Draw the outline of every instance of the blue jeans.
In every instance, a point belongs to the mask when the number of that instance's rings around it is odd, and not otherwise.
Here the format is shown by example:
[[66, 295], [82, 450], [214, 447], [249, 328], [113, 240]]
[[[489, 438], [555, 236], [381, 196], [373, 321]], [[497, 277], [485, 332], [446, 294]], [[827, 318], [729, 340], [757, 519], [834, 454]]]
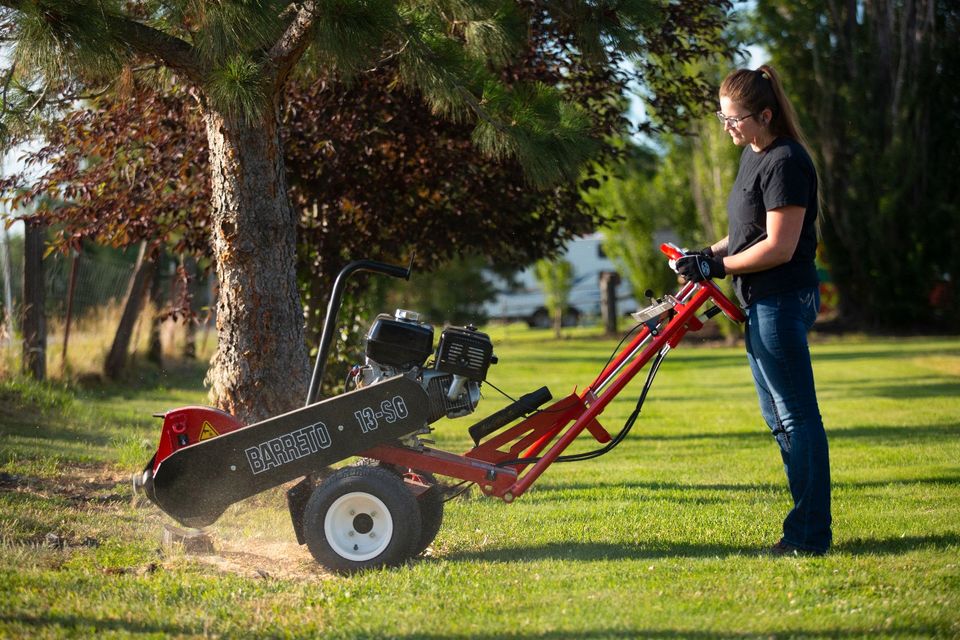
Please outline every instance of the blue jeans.
[[817, 401], [807, 338], [807, 333], [815, 321], [820, 305], [819, 291], [815, 286], [763, 298], [747, 307], [746, 348], [758, 395], [761, 413], [779, 446], [794, 505], [783, 522], [783, 541], [800, 548], [818, 552], [825, 552], [831, 544], [830, 478], [828, 444]]

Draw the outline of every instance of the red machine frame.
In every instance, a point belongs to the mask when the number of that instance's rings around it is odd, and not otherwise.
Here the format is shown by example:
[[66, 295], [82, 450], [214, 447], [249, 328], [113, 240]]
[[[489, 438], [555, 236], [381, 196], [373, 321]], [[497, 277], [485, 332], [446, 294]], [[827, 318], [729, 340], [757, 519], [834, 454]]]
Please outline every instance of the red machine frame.
[[[610, 362], [591, 384], [579, 394], [575, 392], [495, 435], [461, 455], [427, 447], [417, 450], [395, 445], [382, 445], [370, 449], [359, 455], [387, 463], [477, 483], [485, 494], [510, 502], [523, 494], [585, 429], [600, 443], [608, 443], [612, 438], [597, 419], [607, 406], [656, 355], [676, 347], [687, 333], [701, 329], [704, 320], [720, 312], [735, 322], [746, 321], [742, 310], [722, 293], [715, 283], [707, 281], [686, 283], [660, 314], [643, 323], [638, 333]], [[663, 244], [660, 249], [673, 261], [684, 253], [672, 244]], [[715, 305], [700, 318], [696, 313], [709, 301]]]

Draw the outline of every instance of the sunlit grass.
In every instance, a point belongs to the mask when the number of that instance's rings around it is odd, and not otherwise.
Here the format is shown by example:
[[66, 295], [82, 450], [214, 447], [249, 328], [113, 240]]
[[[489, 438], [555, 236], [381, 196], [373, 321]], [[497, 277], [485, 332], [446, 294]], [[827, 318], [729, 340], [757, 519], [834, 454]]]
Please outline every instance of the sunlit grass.
[[[761, 422], [742, 347], [682, 345], [666, 359], [634, 431], [618, 449], [592, 462], [553, 465], [525, 496], [509, 505], [473, 493], [448, 504], [444, 525], [429, 555], [404, 567], [345, 578], [328, 576], [294, 540], [280, 488], [231, 507], [212, 530], [219, 553], [207, 558], [159, 549], [164, 517], [150, 505], [131, 506], [127, 477], [150, 457], [160, 423], [149, 414], [178, 405], [205, 403], [201, 364], [183, 365], [164, 374], [148, 369], [121, 384], [37, 385], [8, 379], [0, 384], [4, 402], [0, 444], [0, 604], [0, 637], [169, 636], [377, 638], [532, 638], [959, 637], [960, 628], [960, 339], [874, 339], [862, 336], [848, 339], [815, 338], [812, 349], [821, 407], [831, 444], [835, 546], [824, 558], [771, 558], [762, 551], [776, 540], [789, 500], [776, 448]], [[563, 339], [514, 325], [489, 328], [500, 363], [491, 368], [488, 380], [514, 397], [547, 384], [557, 399], [590, 382], [617, 342], [589, 329], [565, 330]], [[470, 417], [437, 424], [438, 447], [458, 452], [468, 449]], [[600, 417], [607, 430], [617, 431], [632, 410], [642, 381], [637, 380]], [[509, 402], [486, 385], [478, 419]], [[578, 451], [598, 446], [585, 436]]]
[[[105, 359], [110, 350], [122, 311], [120, 304], [115, 302], [93, 308], [71, 319], [68, 335], [65, 318], [53, 317], [47, 321], [46, 364], [47, 379], [57, 382], [71, 383], [96, 381], [101, 377]], [[142, 375], [141, 368], [149, 369], [151, 364], [145, 361], [150, 339], [151, 322], [157, 311], [149, 301], [135, 323], [129, 350], [130, 373], [125, 376], [135, 380]], [[182, 358], [187, 335], [185, 321], [168, 319], [161, 324], [161, 338], [164, 359], [175, 363]], [[10, 377], [19, 371], [22, 345], [18, 337], [0, 343], [0, 378]], [[216, 335], [208, 325], [194, 321], [198, 324], [194, 339], [197, 352], [197, 360], [207, 363], [216, 347]]]

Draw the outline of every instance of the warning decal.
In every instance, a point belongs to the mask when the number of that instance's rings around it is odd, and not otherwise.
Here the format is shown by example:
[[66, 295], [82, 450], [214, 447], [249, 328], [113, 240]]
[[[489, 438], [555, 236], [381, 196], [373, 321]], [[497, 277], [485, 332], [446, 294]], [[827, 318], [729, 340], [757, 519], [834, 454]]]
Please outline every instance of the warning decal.
[[203, 421], [202, 428], [199, 437], [199, 442], [210, 438], [216, 437], [220, 435], [214, 428], [209, 421]]

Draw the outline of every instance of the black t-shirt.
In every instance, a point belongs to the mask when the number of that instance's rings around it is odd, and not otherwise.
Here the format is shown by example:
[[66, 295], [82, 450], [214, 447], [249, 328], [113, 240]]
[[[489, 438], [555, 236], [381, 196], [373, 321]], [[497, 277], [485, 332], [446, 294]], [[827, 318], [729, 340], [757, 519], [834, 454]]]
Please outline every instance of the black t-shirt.
[[729, 222], [729, 237], [728, 254], [733, 255], [739, 253], [767, 237], [766, 222], [766, 211], [786, 206], [800, 206], [805, 208], [804, 220], [798, 244], [791, 261], [767, 270], [733, 277], [734, 288], [744, 307], [767, 296], [819, 284], [814, 262], [817, 244], [816, 219], [818, 214], [817, 179], [813, 163], [802, 145], [790, 138], [779, 138], [758, 154], [748, 145], [742, 153], [738, 174], [727, 203]]

